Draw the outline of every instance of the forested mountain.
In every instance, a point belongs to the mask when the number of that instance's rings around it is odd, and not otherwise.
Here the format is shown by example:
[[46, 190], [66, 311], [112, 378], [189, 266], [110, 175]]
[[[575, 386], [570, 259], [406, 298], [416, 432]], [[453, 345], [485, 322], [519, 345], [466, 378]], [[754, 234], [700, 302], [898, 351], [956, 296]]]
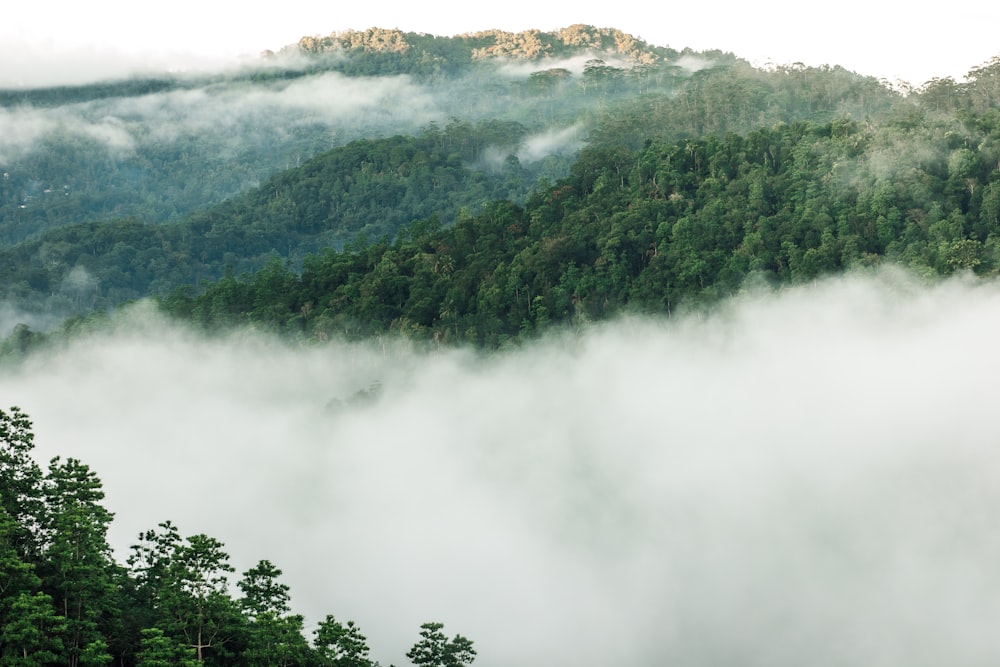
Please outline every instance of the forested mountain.
[[[329, 135], [331, 127], [301, 108], [304, 136], [279, 130], [302, 162], [225, 201], [172, 219], [159, 213], [119, 216], [104, 208], [88, 223], [70, 189], [47, 187], [28, 199], [21, 170], [5, 171], [3, 229], [12, 230], [40, 210], [47, 223], [29, 224], [33, 237], [0, 250], [0, 287], [22, 321], [104, 310], [124, 301], [157, 295], [171, 312], [195, 317], [206, 326], [266, 319], [267, 326], [309, 337], [391, 330], [493, 346], [545, 325], [597, 319], [629, 308], [667, 313], [677, 305], [733, 293], [751, 273], [777, 281], [803, 280], [853, 266], [891, 260], [937, 276], [961, 269], [994, 271], [998, 205], [998, 61], [973, 69], [965, 83], [935, 79], [918, 90], [901, 90], [837, 67], [756, 69], [730, 54], [678, 52], [646, 45], [616, 31], [576, 26], [557, 33], [480, 33], [447, 39], [380, 29], [312, 38], [267, 57], [272, 67], [206, 80], [177, 80], [22, 93], [34, 112], [76, 105], [122, 103], [164, 94], [253, 98], [247, 90], [286, 92], [305, 81], [365, 82], [387, 76], [432, 99], [413, 133], [376, 136], [394, 126], [395, 105], [383, 124], [356, 132], [370, 135], [303, 159], [309, 131]], [[214, 179], [194, 163], [208, 155], [226, 179], [253, 162], [244, 137], [234, 140], [241, 148], [219, 157], [217, 125], [190, 136], [192, 170], [164, 161], [166, 172], [199, 181], [209, 202]], [[19, 147], [22, 155], [69, 166], [87, 153], [60, 139], [47, 151]], [[80, 169], [111, 175], [141, 152], [135, 141], [105, 173], [90, 163]], [[145, 197], [173, 205], [168, 177]], [[268, 118], [242, 115], [230, 124], [242, 130]], [[66, 201], [64, 217], [41, 202]], [[177, 148], [170, 139], [155, 139], [148, 146]], [[446, 100], [456, 114], [439, 122]], [[98, 196], [117, 201], [113, 186]]]
[[[177, 286], [258, 269], [274, 254], [299, 265], [305, 254], [329, 247], [339, 249], [360, 235], [373, 242], [414, 221], [435, 219], [446, 227], [495, 200], [524, 204], [536, 185], [566, 176], [581, 147], [587, 143], [637, 149], [646, 141], [699, 137], [711, 132], [745, 132], [771, 123], [887, 113], [901, 98], [875, 81], [837, 68], [758, 70], [728, 54], [679, 52], [649, 46], [613, 30], [576, 26], [557, 33], [487, 33], [448, 38], [374, 30], [308, 39], [264, 60], [270, 67], [206, 79], [169, 78], [66, 89], [7, 92], [5, 120], [13, 129], [41, 126], [36, 142], [9, 139], [4, 151], [0, 233], [15, 243], [0, 251], [0, 285], [7, 303], [37, 328], [45, 321], [150, 295], [164, 295]], [[183, 214], [203, 204], [230, 195], [293, 159], [297, 165], [220, 204]], [[348, 142], [309, 158], [335, 140]]]
[[[876, 82], [840, 70], [826, 75], [822, 84], [806, 90], [792, 76], [761, 77], [732, 55], [715, 52], [698, 54], [651, 47], [617, 31], [575, 26], [554, 35], [490, 33], [450, 38], [377, 30], [309, 39], [263, 59], [255, 68], [212, 77], [170, 77], [52, 89], [0, 91], [0, 245], [14, 244], [65, 224], [135, 218], [149, 224], [169, 221], [258, 185], [275, 172], [297, 165], [316, 154], [357, 139], [419, 133], [433, 123], [496, 121], [523, 124], [528, 134], [517, 156], [522, 163], [535, 163], [568, 147], [622, 100], [652, 96], [651, 108], [662, 113], [660, 101], [683, 93], [687, 98], [683, 116], [678, 108], [670, 112], [672, 133], [692, 135], [723, 129], [748, 129], [758, 124], [812, 114], [867, 113], [885, 107], [888, 95]], [[708, 67], [713, 75], [691, 78]]]
[[0, 282], [11, 300], [27, 297], [25, 307], [39, 294], [49, 294], [49, 307], [62, 303], [71, 308], [102, 309], [123, 301], [166, 291], [177, 285], [221, 276], [224, 270], [242, 272], [260, 267], [272, 253], [295, 259], [328, 246], [338, 248], [360, 234], [373, 238], [394, 235], [399, 228], [413, 221], [434, 216], [449, 223], [461, 212], [495, 199], [524, 200], [536, 176], [561, 167], [559, 159], [542, 160], [526, 168], [503, 151], [515, 151], [527, 132], [519, 123], [485, 122], [477, 126], [455, 121], [443, 128], [432, 127], [418, 137], [402, 136], [373, 140], [359, 140], [306, 161], [302, 166], [277, 175], [258, 188], [226, 202], [173, 223], [152, 226], [134, 218], [64, 226], [43, 234], [40, 238], [0, 250]]
[[[558, 32], [478, 33], [448, 38], [378, 29], [305, 38], [251, 68], [207, 77], [170, 77], [45, 90], [0, 91], [0, 291], [1, 357], [12, 366], [100, 323], [118, 305], [143, 298], [190, 330], [213, 334], [244, 326], [305, 344], [396, 335], [424, 346], [465, 345], [489, 352], [632, 312], [662, 316], [709, 307], [749, 286], [794, 284], [891, 263], [930, 280], [957, 273], [990, 278], [1000, 269], [1000, 58], [973, 69], [964, 83], [942, 78], [907, 90], [832, 66], [755, 68], [731, 54], [682, 52], [651, 46], [615, 30], [574, 26]], [[96, 473], [78, 459], [55, 457], [45, 470], [34, 461], [32, 422], [17, 408], [0, 412], [0, 665], [373, 665], [360, 628], [329, 614], [310, 632], [291, 606], [280, 568], [264, 559], [237, 577], [221, 542], [205, 534], [184, 535], [168, 520], [141, 534], [124, 564], [115, 561], [106, 538], [113, 516]], [[407, 657], [416, 665], [467, 665], [475, 656], [471, 641], [428, 622]], [[355, 406], [377, 402], [379, 383], [330, 402], [322, 380], [307, 389], [338, 418]], [[294, 416], [318, 419], [319, 409]]]
[[[499, 120], [523, 123], [533, 133], [570, 126], [610, 99], [655, 87], [670, 90], [661, 73], [655, 85], [640, 75], [648, 67], [678, 60], [673, 50], [651, 47], [617, 31], [575, 26], [555, 35], [490, 33], [450, 38], [374, 29], [361, 33], [348, 31], [325, 38], [309, 38], [236, 71], [215, 75], [175, 75], [72, 87], [0, 91], [0, 244], [12, 244], [64, 224], [132, 217], [157, 224], [230, 197], [318, 153], [357, 139], [416, 133], [432, 122]], [[533, 160], [545, 156], [536, 149]], [[626, 83], [624, 74], [637, 75]]]
[[877, 130], [847, 119], [820, 124], [799, 122], [741, 135], [651, 143], [641, 150], [602, 146], [586, 149], [567, 179], [534, 195], [524, 207], [501, 201], [448, 227], [414, 226], [402, 237], [341, 252], [330, 251], [306, 258], [301, 273], [274, 259], [264, 270], [244, 278], [227, 277], [194, 295], [178, 290], [162, 302], [169, 311], [209, 327], [248, 323], [306, 337], [369, 335], [387, 331], [494, 347], [552, 324], [576, 325], [628, 310], [659, 314], [737, 292], [750, 275], [776, 283], [800, 282], [847, 269], [893, 261], [927, 277], [962, 270], [993, 274], [1000, 260], [997, 226], [1000, 221], [999, 128], [981, 120], [957, 133], [952, 125], [915, 127], [901, 121]]

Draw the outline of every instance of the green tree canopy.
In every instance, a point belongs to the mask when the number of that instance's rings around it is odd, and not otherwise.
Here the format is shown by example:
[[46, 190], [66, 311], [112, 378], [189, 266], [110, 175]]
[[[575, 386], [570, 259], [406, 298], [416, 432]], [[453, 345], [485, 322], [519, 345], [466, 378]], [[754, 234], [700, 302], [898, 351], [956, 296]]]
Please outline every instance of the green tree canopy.
[[475, 660], [476, 654], [472, 641], [460, 635], [456, 635], [449, 640], [443, 631], [443, 623], [429, 622], [421, 625], [420, 640], [408, 651], [406, 655], [414, 665], [422, 667], [467, 667]]

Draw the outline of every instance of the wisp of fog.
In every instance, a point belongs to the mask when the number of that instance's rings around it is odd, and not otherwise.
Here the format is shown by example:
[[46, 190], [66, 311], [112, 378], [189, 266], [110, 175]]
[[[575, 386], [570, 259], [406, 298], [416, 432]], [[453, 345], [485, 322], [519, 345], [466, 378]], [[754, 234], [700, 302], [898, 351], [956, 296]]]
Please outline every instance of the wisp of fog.
[[661, 319], [624, 319], [489, 355], [444, 348], [426, 351], [393, 341], [291, 346], [252, 332], [208, 340], [177, 328], [139, 307], [123, 318], [115, 333], [81, 340], [0, 377], [0, 404], [20, 406], [34, 419], [39, 462], [57, 455], [81, 458], [101, 476], [115, 521], [110, 539], [122, 560], [139, 532], [169, 518], [185, 536], [202, 532], [224, 541], [238, 573], [267, 558], [283, 569], [295, 609], [313, 623], [328, 613], [358, 621], [382, 664], [404, 664], [422, 622], [437, 621], [475, 641], [479, 665], [882, 665], [993, 665], [1000, 659], [995, 621], [1000, 617], [1000, 451], [993, 390], [1000, 361], [1000, 285], [959, 279], [928, 286], [892, 271], [774, 292], [750, 292], [710, 313]]

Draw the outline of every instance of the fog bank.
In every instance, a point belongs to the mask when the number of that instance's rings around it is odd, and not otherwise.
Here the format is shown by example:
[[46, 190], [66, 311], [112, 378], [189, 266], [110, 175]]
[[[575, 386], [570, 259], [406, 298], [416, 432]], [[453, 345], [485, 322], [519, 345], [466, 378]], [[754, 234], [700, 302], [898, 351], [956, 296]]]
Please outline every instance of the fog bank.
[[[1000, 611], [1000, 539], [994, 523], [1000, 508], [1000, 425], [992, 418], [994, 377], [999, 366], [1000, 287], [959, 280], [928, 288], [889, 272], [740, 298], [714, 315], [663, 321], [630, 319], [488, 357], [451, 349], [421, 354], [401, 344], [288, 347], [251, 332], [214, 342], [198, 338], [137, 309], [115, 335], [89, 339], [0, 377], [0, 406], [21, 406], [35, 421], [38, 460], [71, 455], [91, 465], [105, 483], [108, 507], [117, 514], [111, 537], [122, 558], [138, 533], [170, 518], [185, 536], [203, 531], [224, 541], [239, 572], [266, 557], [284, 570], [294, 608], [313, 622], [327, 613], [357, 620], [382, 664], [402, 664], [422, 622], [436, 620], [475, 641], [479, 665], [737, 664], [746, 665], [986, 665], [1000, 660], [994, 625]], [[375, 381], [383, 387], [374, 400], [351, 400]]]

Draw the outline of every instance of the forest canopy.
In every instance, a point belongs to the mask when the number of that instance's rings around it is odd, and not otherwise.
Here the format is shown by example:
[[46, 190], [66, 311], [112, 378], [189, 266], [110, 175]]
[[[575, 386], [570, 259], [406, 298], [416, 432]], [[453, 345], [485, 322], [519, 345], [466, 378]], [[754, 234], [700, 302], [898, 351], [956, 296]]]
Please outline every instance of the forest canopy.
[[[496, 348], [554, 326], [575, 326], [629, 311], [667, 315], [679, 308], [696, 308], [736, 293], [747, 280], [786, 285], [853, 268], [893, 262], [927, 278], [967, 271], [986, 277], [997, 271], [997, 226], [1000, 221], [1000, 59], [973, 68], [964, 83], [942, 78], [906, 91], [834, 66], [754, 68], [730, 54], [682, 52], [647, 45], [613, 30], [576, 26], [554, 33], [479, 33], [448, 38], [374, 29], [306, 39], [273, 56], [273, 68], [224, 79], [29, 93], [28, 105], [82, 111], [113, 100], [152, 99], [214, 90], [220, 99], [256, 90], [280, 97], [304, 82], [365, 82], [400, 76], [434, 101], [424, 108], [459, 112], [402, 133], [384, 133], [400, 119], [342, 134], [357, 137], [321, 151], [315, 136], [333, 131], [313, 114], [278, 144], [296, 147], [298, 165], [266, 175], [252, 188], [215, 187], [213, 178], [254, 163], [255, 143], [244, 137], [206, 172], [216, 133], [195, 136], [187, 148], [163, 138], [146, 143], [135, 138], [145, 119], [117, 126], [125, 152], [98, 151], [105, 163], [88, 163], [94, 132], [56, 134], [14, 160], [3, 178], [0, 231], [9, 235], [0, 252], [0, 290], [11, 314], [4, 351], [23, 353], [62, 320], [64, 332], [123, 303], [152, 296], [169, 313], [208, 330], [248, 324], [306, 340], [384, 334]], [[113, 184], [150, 184], [146, 202], [179, 203], [171, 177], [197, 179], [204, 195], [167, 215], [124, 204]], [[166, 149], [181, 150], [186, 162], [163, 161], [167, 180], [120, 180], [135, 159]], [[72, 177], [100, 192], [95, 199], [58, 184]], [[85, 211], [80, 204], [104, 197], [117, 203]], [[243, 113], [236, 127], [252, 127]]]
[[[28, 415], [16, 407], [0, 411], [0, 662], [5, 665], [117, 665], [191, 667], [198, 665], [297, 665], [303, 667], [375, 667], [365, 636], [354, 621], [341, 621], [329, 613], [307, 634], [304, 617], [291, 610], [289, 587], [281, 582], [282, 570], [266, 559], [237, 576], [222, 542], [203, 534], [184, 536], [169, 519], [140, 534], [125, 564], [114, 561], [106, 534], [115, 514], [105, 507], [101, 480], [85, 463], [73, 458], [54, 457], [45, 470], [34, 461], [34, 428]], [[474, 661], [476, 654], [472, 641], [460, 635], [448, 638], [439, 622], [423, 623], [418, 638], [406, 657], [419, 667], [465, 667]]]

